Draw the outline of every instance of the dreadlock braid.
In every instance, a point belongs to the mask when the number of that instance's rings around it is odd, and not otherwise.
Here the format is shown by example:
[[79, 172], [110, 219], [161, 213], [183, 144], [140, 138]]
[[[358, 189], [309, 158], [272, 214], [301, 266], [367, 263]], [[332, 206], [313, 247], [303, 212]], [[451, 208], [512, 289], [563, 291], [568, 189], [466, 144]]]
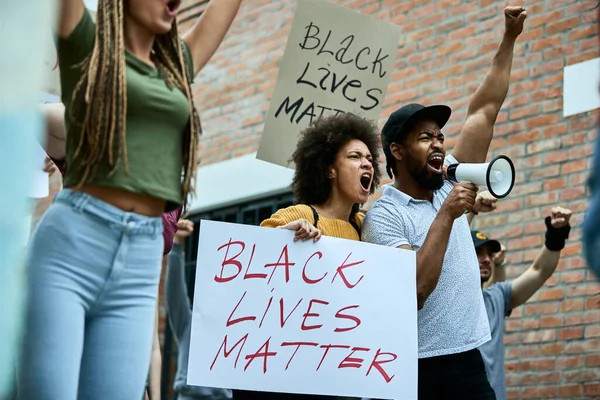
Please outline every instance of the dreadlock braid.
[[[74, 91], [70, 119], [81, 127], [81, 136], [73, 157], [73, 163], [84, 172], [76, 187], [80, 187], [97, 175], [101, 166], [107, 165], [109, 176], [116, 172], [119, 162], [123, 161], [125, 172], [129, 173], [127, 157], [126, 130], [127, 100], [125, 50], [123, 29], [124, 17], [124, 7], [123, 0], [99, 0], [96, 20], [96, 39], [92, 53], [78, 66], [84, 72]], [[164, 78], [169, 88], [177, 88], [184, 92], [188, 100], [190, 111], [190, 122], [188, 132], [183, 144], [183, 175], [182, 194], [184, 205], [188, 199], [188, 195], [195, 193], [195, 177], [198, 160], [197, 151], [201, 130], [200, 117], [194, 105], [191, 87], [191, 78], [188, 73], [182, 44], [178, 32], [177, 22], [175, 20], [171, 31], [163, 35], [157, 35], [153, 48], [153, 60]], [[84, 117], [83, 121], [77, 121], [75, 116], [80, 115], [81, 107], [85, 107]]]

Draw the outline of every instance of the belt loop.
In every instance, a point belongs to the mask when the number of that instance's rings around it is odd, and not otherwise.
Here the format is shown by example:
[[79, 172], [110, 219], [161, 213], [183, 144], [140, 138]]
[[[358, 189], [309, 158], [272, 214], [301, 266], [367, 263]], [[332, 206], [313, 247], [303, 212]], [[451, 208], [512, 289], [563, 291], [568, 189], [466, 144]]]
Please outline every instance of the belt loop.
[[88, 196], [84, 193], [80, 191], [75, 191], [70, 193], [70, 195], [72, 199], [74, 209], [79, 212], [82, 212], [89, 200]]

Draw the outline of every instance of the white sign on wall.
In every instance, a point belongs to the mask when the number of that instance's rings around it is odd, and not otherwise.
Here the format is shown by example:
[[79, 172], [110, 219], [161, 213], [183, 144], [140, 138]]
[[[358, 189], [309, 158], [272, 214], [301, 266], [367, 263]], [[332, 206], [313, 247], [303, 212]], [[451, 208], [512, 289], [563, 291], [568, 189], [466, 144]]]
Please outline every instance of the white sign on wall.
[[417, 334], [416, 261], [415, 252], [325, 236], [318, 242], [294, 242], [292, 231], [202, 220], [200, 226], [188, 375], [188, 385], [264, 391], [412, 400], [417, 398]]
[[600, 80], [600, 57], [587, 61], [564, 67], [563, 82], [563, 116], [566, 117], [590, 111], [600, 107], [600, 94], [599, 90]]

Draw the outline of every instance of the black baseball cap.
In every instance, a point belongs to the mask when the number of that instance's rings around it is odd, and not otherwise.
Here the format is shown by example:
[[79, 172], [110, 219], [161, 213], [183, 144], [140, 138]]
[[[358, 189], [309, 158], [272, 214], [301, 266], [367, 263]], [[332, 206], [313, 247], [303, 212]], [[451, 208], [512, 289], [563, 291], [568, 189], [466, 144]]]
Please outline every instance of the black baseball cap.
[[439, 105], [425, 106], [413, 103], [405, 106], [393, 112], [388, 119], [381, 132], [382, 138], [387, 145], [391, 144], [407, 134], [406, 129], [414, 121], [425, 118], [430, 118], [436, 121], [440, 129], [448, 122], [451, 114], [451, 108], [445, 105]]
[[471, 232], [472, 238], [475, 248], [477, 248], [485, 244], [489, 243], [491, 246], [491, 250], [495, 253], [501, 251], [501, 246], [499, 242], [495, 240], [491, 239], [487, 236], [479, 231], [473, 230]]

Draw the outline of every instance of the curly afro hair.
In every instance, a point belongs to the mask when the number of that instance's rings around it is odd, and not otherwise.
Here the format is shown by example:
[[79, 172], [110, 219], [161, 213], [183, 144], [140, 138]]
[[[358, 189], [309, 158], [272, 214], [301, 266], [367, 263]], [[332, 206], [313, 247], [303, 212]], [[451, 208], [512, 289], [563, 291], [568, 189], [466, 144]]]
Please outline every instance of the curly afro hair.
[[[304, 204], [322, 204], [329, 198], [331, 191], [331, 183], [328, 177], [329, 167], [334, 162], [336, 155], [343, 146], [353, 139], [361, 140], [368, 147], [373, 159], [372, 163], [374, 171], [373, 181], [371, 187], [372, 195], [380, 183], [381, 173], [378, 162], [380, 155], [380, 138], [377, 126], [374, 122], [350, 113], [339, 113], [339, 114], [320, 118], [300, 133], [296, 149], [289, 160], [294, 162], [296, 170], [293, 180], [290, 186], [298, 202]], [[354, 208], [353, 213], [358, 210], [358, 203]]]

